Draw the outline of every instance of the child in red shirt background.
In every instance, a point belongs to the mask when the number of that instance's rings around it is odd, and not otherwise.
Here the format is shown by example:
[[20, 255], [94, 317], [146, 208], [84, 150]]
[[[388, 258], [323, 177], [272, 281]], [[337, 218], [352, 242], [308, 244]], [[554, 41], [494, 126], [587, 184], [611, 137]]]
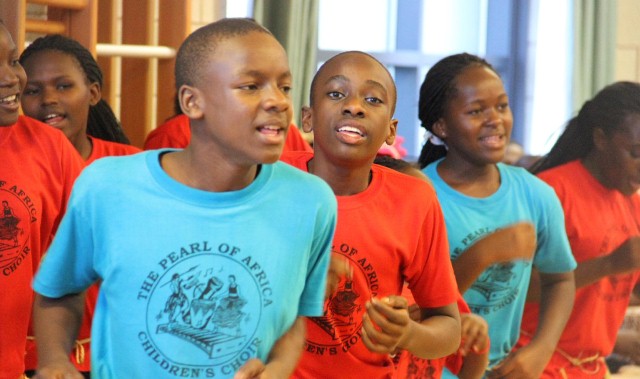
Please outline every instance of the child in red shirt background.
[[[27, 83], [21, 99], [22, 109], [26, 115], [39, 120], [63, 132], [76, 149], [87, 165], [102, 157], [133, 154], [142, 151], [136, 147], [131, 146], [116, 117], [107, 102], [101, 98], [102, 72], [89, 50], [73, 39], [60, 35], [48, 35], [35, 40], [21, 53], [20, 60], [27, 74]], [[91, 323], [98, 295], [98, 283], [87, 290], [83, 320], [72, 354], [72, 361], [85, 376], [89, 378], [90, 366], [90, 347]], [[30, 335], [25, 362], [28, 376], [37, 368], [37, 355], [35, 349], [35, 342]]]

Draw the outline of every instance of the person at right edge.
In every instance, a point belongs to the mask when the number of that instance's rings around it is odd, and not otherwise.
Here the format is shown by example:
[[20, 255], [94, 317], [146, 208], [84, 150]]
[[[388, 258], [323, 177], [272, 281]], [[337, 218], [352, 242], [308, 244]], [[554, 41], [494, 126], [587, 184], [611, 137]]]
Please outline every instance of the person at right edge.
[[[584, 104], [577, 115], [568, 122], [565, 130], [548, 154], [532, 167], [532, 171], [554, 188], [563, 206], [566, 219], [566, 229], [574, 256], [579, 264], [575, 272], [576, 292], [574, 309], [550, 361], [541, 378], [604, 378], [608, 375], [605, 359], [612, 351], [632, 293], [636, 291], [640, 272], [640, 143], [640, 84], [632, 82], [618, 82], [607, 86]], [[531, 289], [525, 309], [519, 345], [526, 345], [537, 328], [537, 315], [540, 308], [537, 282], [538, 276], [534, 270]]]

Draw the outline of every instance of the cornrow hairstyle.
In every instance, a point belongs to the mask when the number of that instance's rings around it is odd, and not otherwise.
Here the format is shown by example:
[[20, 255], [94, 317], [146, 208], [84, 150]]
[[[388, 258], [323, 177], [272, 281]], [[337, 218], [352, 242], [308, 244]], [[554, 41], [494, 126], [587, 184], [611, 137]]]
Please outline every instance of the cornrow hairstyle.
[[252, 32], [258, 32], [272, 35], [270, 31], [258, 24], [255, 20], [248, 18], [225, 18], [201, 27], [189, 35], [182, 44], [178, 50], [175, 66], [176, 91], [179, 92], [181, 86], [185, 85], [194, 86], [201, 83], [201, 71], [210, 57], [215, 51], [218, 43], [227, 39], [239, 36], [243, 36]]
[[609, 137], [618, 130], [629, 114], [640, 114], [640, 83], [624, 81], [620, 81], [606, 86], [591, 99], [585, 102], [577, 115], [569, 120], [564, 131], [549, 152], [532, 166], [530, 171], [535, 174], [574, 160], [584, 158], [594, 148], [593, 139], [593, 133], [595, 129], [600, 129]]
[[[23, 66], [26, 61], [38, 52], [54, 50], [73, 57], [78, 63], [85, 75], [89, 83], [97, 83], [100, 88], [102, 88], [103, 82], [103, 75], [101, 69], [89, 50], [76, 41], [63, 35], [55, 34], [38, 38], [31, 43], [23, 52], [20, 57], [20, 62]], [[109, 141], [126, 144], [130, 143], [113, 111], [109, 105], [103, 98], [96, 105], [90, 106], [88, 114], [87, 127], [87, 135]]]
[[[496, 70], [485, 60], [475, 55], [465, 53], [461, 53], [446, 57], [436, 63], [427, 73], [420, 89], [418, 109], [418, 117], [421, 122], [421, 127], [432, 133], [434, 124], [443, 117], [447, 104], [457, 94], [456, 83], [456, 78], [466, 69], [470, 67], [479, 66], [485, 67], [491, 70], [499, 76]], [[431, 141], [427, 140], [423, 146], [418, 161], [419, 167], [424, 168], [430, 163], [435, 161], [445, 156], [447, 151], [445, 146], [435, 145]]]

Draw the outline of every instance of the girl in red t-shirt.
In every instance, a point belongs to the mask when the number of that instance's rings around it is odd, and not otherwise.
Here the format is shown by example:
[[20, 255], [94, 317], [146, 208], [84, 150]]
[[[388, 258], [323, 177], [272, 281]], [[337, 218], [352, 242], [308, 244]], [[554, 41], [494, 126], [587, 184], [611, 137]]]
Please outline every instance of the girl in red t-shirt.
[[[21, 102], [24, 113], [62, 131], [81, 156], [87, 165], [102, 157], [133, 154], [142, 150], [130, 145], [116, 117], [107, 102], [101, 98], [102, 72], [89, 50], [73, 39], [60, 35], [49, 35], [35, 40], [20, 56], [20, 61], [23, 65], [27, 74], [27, 81]], [[84, 319], [72, 355], [72, 363], [88, 378], [90, 370], [90, 343], [91, 323], [98, 294], [98, 284], [87, 289]], [[33, 338], [29, 338], [25, 367], [29, 373], [37, 367], [37, 358]]]

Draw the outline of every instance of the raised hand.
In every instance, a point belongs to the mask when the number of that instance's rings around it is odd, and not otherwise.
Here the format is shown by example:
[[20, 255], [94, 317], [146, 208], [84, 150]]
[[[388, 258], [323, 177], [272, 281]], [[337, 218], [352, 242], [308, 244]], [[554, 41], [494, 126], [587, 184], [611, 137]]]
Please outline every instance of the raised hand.
[[489, 346], [488, 323], [481, 317], [472, 313], [461, 313], [461, 335], [462, 341], [460, 351], [463, 356], [473, 353], [478, 354], [485, 351]]
[[409, 315], [408, 304], [406, 299], [400, 296], [390, 296], [382, 299], [373, 298], [366, 305], [367, 310], [363, 317], [362, 338], [364, 344], [372, 352], [384, 354], [395, 354], [404, 341], [408, 336], [411, 319]]

